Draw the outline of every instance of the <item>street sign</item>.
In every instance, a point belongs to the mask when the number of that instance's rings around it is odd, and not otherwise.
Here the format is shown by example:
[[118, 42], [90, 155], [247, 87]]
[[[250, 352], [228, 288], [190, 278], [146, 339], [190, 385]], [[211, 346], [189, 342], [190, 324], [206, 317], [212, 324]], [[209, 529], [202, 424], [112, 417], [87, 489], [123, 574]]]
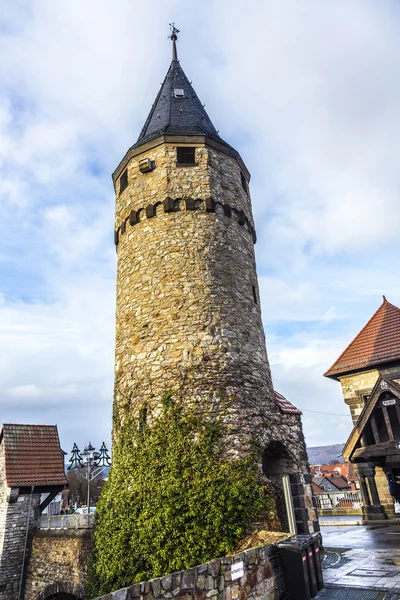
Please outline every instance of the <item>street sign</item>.
[[396, 403], [396, 399], [392, 398], [392, 399], [383, 400], [382, 403], [384, 406], [388, 406], [395, 405]]

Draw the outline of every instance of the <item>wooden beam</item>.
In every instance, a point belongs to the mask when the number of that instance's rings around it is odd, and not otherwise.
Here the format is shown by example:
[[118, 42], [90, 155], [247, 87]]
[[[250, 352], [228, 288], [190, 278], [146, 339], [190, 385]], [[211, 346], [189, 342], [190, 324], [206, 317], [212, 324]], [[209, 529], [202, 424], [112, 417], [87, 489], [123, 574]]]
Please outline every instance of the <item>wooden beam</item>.
[[43, 511], [51, 502], [63, 488], [58, 488], [54, 489], [53, 487], [53, 491], [51, 491], [44, 501], [40, 504], [39, 508], [40, 512], [44, 512]]
[[372, 414], [370, 420], [374, 438], [375, 442], [375, 444], [380, 444], [380, 440], [378, 431], [376, 423], [376, 419], [374, 414]]
[[388, 455], [394, 455], [400, 457], [400, 452], [397, 446], [397, 441], [387, 441], [389, 442], [382, 443], [355, 450], [351, 457], [353, 459], [365, 458], [374, 457], [385, 457]]
[[399, 422], [400, 424], [400, 407], [398, 401], [398, 399], [396, 399], [396, 403], [395, 405], [397, 416]]
[[386, 406], [382, 405], [382, 407], [384, 418], [388, 432], [389, 438], [389, 440], [394, 440], [394, 437], [390, 421], [388, 413], [387, 408]]

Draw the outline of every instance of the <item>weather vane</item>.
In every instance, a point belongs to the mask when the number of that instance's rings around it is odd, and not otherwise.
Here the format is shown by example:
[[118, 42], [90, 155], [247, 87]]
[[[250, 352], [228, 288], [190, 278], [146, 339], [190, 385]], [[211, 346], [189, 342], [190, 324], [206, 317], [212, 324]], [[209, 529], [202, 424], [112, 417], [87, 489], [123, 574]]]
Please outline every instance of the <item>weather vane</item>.
[[177, 51], [176, 47], [177, 35], [178, 34], [180, 30], [175, 27], [175, 23], [174, 22], [169, 24], [171, 31], [171, 35], [167, 37], [172, 40], [173, 44], [173, 49], [172, 60], [178, 60], [177, 57]]

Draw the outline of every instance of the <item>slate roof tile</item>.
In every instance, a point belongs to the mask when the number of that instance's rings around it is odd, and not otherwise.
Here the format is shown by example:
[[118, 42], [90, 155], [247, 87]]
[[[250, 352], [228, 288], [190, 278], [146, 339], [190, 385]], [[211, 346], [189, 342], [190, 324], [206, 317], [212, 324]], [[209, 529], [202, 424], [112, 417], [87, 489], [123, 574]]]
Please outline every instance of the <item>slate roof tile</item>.
[[4, 443], [6, 480], [9, 487], [34, 486], [53, 486], [65, 485], [67, 482], [64, 470], [64, 460], [63, 453], [60, 447], [57, 426], [43, 425], [4, 424], [0, 436], [0, 443]]
[[400, 359], [400, 309], [387, 301], [385, 296], [382, 304], [359, 333], [324, 375], [335, 379], [340, 375], [379, 365], [385, 363]]
[[[184, 136], [199, 135], [206, 135], [228, 146], [220, 137], [186, 75], [177, 60], [173, 60], [137, 141], [131, 148], [135, 148], [162, 135], [180, 135]], [[176, 97], [173, 90], [183, 90], [185, 97]]]

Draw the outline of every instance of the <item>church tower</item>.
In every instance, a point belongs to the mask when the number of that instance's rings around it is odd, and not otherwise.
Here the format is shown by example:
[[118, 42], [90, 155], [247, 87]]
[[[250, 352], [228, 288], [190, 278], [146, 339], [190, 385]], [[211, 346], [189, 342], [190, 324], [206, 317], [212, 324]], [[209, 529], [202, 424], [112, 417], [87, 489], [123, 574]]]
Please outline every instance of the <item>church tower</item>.
[[[142, 411], [157, 405], [166, 391], [182, 392], [180, 397], [200, 408], [217, 411], [223, 406], [232, 434], [227, 447], [236, 457], [247, 453], [252, 438], [256, 438], [263, 448], [281, 441], [290, 446], [290, 468], [296, 485], [303, 483], [298, 477], [308, 469], [299, 411], [285, 410], [276, 400], [271, 379], [261, 315], [254, 249], [256, 238], [249, 188], [250, 174], [238, 152], [221, 138], [178, 61], [176, 46], [176, 32], [174, 28], [171, 36], [173, 48], [172, 62], [137, 141], [128, 151], [113, 174], [116, 197], [115, 242], [118, 255], [114, 419], [114, 454], [118, 449], [118, 428], [127, 415], [139, 417]], [[299, 520], [304, 524], [317, 518], [309, 517], [303, 501]]]

